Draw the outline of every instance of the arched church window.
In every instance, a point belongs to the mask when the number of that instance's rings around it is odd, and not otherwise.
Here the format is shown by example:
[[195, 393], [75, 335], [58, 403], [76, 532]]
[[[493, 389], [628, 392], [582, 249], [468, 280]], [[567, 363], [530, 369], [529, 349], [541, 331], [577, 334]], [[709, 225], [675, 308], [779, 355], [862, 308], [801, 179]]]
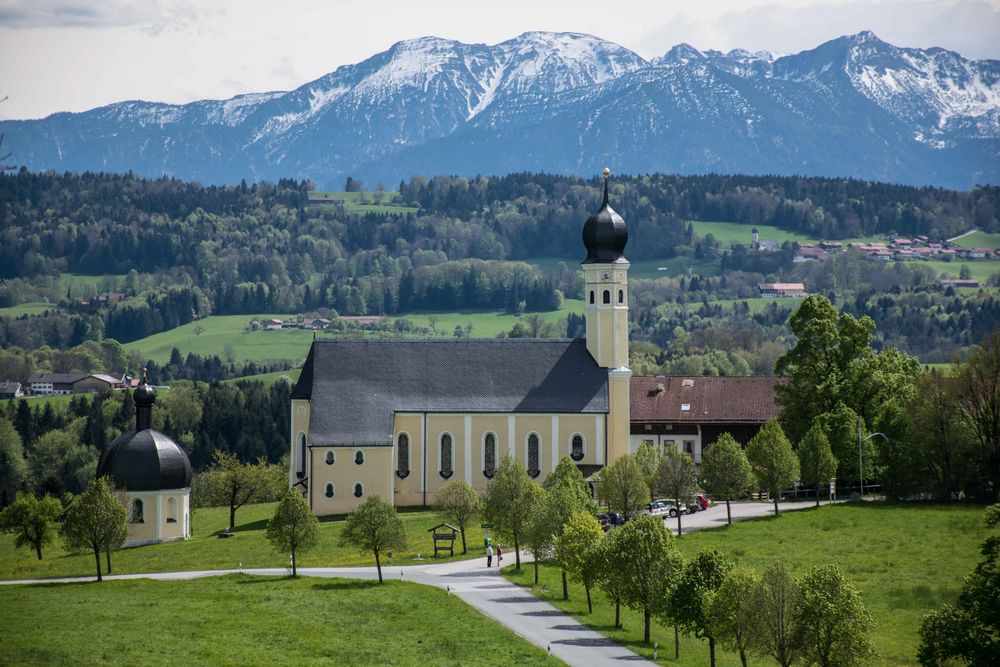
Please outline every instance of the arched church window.
[[176, 509], [177, 503], [175, 497], [170, 497], [167, 499], [166, 512], [166, 523], [176, 523]]
[[133, 502], [131, 506], [131, 510], [130, 523], [144, 523], [144, 508], [142, 500], [137, 498]]
[[331, 465], [335, 463], [335, 455], [333, 451], [327, 451], [325, 457], [325, 462], [327, 465]]
[[490, 432], [484, 436], [484, 477], [491, 478], [494, 476], [496, 467], [496, 437], [494, 433]]
[[451, 434], [447, 433], [441, 434], [439, 446], [440, 448], [440, 468], [439, 473], [443, 479], [447, 479], [451, 477], [453, 473], [453, 440]]
[[611, 294], [610, 290], [604, 290], [603, 292], [603, 296], [602, 298], [603, 304], [610, 304], [611, 302]]
[[409, 437], [405, 432], [398, 435], [397, 444], [397, 465], [396, 474], [401, 479], [405, 479], [409, 473]]
[[358, 465], [362, 465], [365, 459], [363, 450], [357, 450], [355, 453], [354, 462]]
[[327, 483], [325, 487], [325, 496], [328, 498], [332, 498], [335, 493], [335, 486], [331, 483]]
[[304, 477], [305, 473], [306, 447], [306, 438], [305, 434], [300, 432], [298, 435], [298, 446], [299, 444], [298, 458], [296, 470], [296, 476], [300, 479]]
[[618, 303], [623, 305], [624, 301], [624, 294], [623, 290], [619, 289], [618, 292]]
[[584, 440], [581, 434], [573, 434], [571, 441], [571, 458], [575, 461], [581, 461], [584, 457]]
[[358, 498], [362, 497], [364, 492], [363, 485], [359, 482], [355, 483], [353, 493], [354, 497]]
[[595, 291], [591, 290], [589, 294], [589, 303], [591, 304], [595, 304]]
[[527, 471], [531, 477], [536, 478], [540, 473], [540, 448], [539, 437], [536, 433], [532, 433], [528, 436], [527, 449]]

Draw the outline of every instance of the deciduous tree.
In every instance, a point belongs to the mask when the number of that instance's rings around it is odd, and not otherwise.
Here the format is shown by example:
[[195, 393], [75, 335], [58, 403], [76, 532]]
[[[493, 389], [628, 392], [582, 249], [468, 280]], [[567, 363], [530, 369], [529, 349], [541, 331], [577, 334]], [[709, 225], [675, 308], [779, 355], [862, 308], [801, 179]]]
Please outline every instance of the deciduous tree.
[[383, 552], [394, 549], [403, 551], [407, 546], [407, 538], [403, 522], [398, 516], [394, 507], [376, 495], [372, 495], [349, 514], [341, 534], [340, 543], [345, 546], [352, 546], [362, 553], [374, 553], [380, 583], [383, 583], [380, 557]]
[[753, 473], [745, 453], [739, 443], [728, 433], [724, 433], [707, 448], [702, 457], [702, 473], [706, 491], [712, 496], [726, 501], [728, 523], [732, 524], [730, 501], [745, 497], [753, 485], [755, 480]]
[[600, 471], [597, 481], [597, 496], [607, 503], [610, 510], [620, 512], [627, 519], [645, 504], [649, 496], [649, 488], [640, 469], [632, 455], [626, 455], [618, 458]]
[[575, 511], [565, 524], [561, 535], [557, 536], [554, 541], [556, 559], [563, 572], [568, 573], [569, 578], [584, 585], [587, 597], [588, 613], [592, 613], [592, 607], [590, 591], [597, 575], [597, 569], [594, 553], [604, 534], [598, 521], [591, 513], [583, 511]]
[[669, 585], [678, 575], [682, 565], [681, 557], [674, 543], [675, 539], [659, 517], [642, 516], [613, 531], [607, 536], [609, 553], [608, 559], [617, 569], [617, 575], [622, 581], [622, 602], [631, 608], [643, 612], [644, 624], [644, 643], [648, 644], [650, 640], [650, 625], [652, 616], [666, 598]]
[[774, 562], [765, 569], [753, 594], [753, 607], [756, 611], [755, 622], [755, 638], [754, 645], [757, 651], [774, 659], [783, 667], [788, 667], [801, 657], [803, 650], [803, 637], [795, 622], [801, 602], [801, 589], [781, 562]]
[[799, 474], [799, 462], [788, 439], [776, 419], [770, 419], [751, 440], [747, 449], [747, 458], [759, 483], [767, 490], [773, 499], [775, 515], [778, 516], [778, 503], [781, 493], [795, 482]]
[[100, 555], [102, 550], [109, 547], [118, 548], [124, 543], [127, 537], [127, 509], [118, 499], [113, 486], [106, 476], [91, 482], [85, 491], [75, 498], [68, 508], [62, 528], [63, 540], [69, 549], [89, 549], [94, 553], [98, 581], [102, 581]]
[[675, 447], [667, 447], [662, 456], [653, 481], [653, 488], [656, 494], [672, 499], [677, 508], [677, 529], [680, 536], [682, 530], [681, 519], [689, 503], [698, 489], [697, 476], [693, 458], [689, 455], [680, 451]]
[[799, 443], [798, 452], [802, 482], [816, 486], [816, 507], [820, 505], [820, 491], [836, 473], [837, 467], [837, 460], [831, 450], [829, 442], [826, 437], [819, 422], [815, 422]]
[[801, 598], [796, 618], [797, 633], [801, 636], [803, 644], [802, 655], [809, 664], [815, 663], [823, 667], [849, 667], [864, 663], [875, 655], [875, 649], [868, 638], [874, 623], [857, 590], [849, 583], [837, 565], [822, 565], [810, 569], [800, 581]]
[[512, 540], [514, 546], [516, 570], [520, 571], [520, 556], [519, 551], [530, 516], [530, 510], [535, 500], [537, 486], [528, 475], [523, 465], [510, 455], [505, 455], [501, 461], [493, 479], [489, 482], [483, 497], [483, 513], [497, 535]]
[[680, 627], [699, 638], [709, 639], [710, 665], [715, 667], [715, 651], [716, 639], [710, 613], [712, 599], [716, 591], [721, 587], [726, 575], [734, 565], [715, 549], [698, 552], [695, 558], [685, 564], [679, 578], [670, 595], [671, 617], [679, 623]]
[[449, 482], [435, 493], [435, 508], [444, 521], [451, 523], [459, 528], [462, 535], [462, 553], [467, 554], [466, 535], [466, 530], [475, 520], [481, 510], [481, 499], [478, 493], [465, 481], [456, 479]]
[[35, 549], [38, 561], [42, 559], [42, 548], [56, 541], [57, 523], [62, 511], [62, 506], [58, 500], [47, 494], [41, 500], [30, 493], [18, 493], [13, 503], [0, 512], [0, 532], [14, 533], [16, 547], [28, 546]]
[[985, 472], [992, 485], [993, 499], [1000, 499], [1000, 328], [998, 328], [977, 348], [959, 370], [957, 395], [965, 417], [981, 447]]
[[27, 465], [25, 460], [21, 437], [8, 419], [0, 417], [0, 509], [13, 501], [18, 491], [23, 489], [27, 479]]
[[276, 508], [273, 516], [268, 522], [266, 530], [266, 538], [279, 551], [290, 552], [293, 578], [297, 576], [297, 554], [313, 548], [318, 543], [319, 529], [318, 521], [300, 492], [294, 489], [289, 489]]
[[760, 584], [759, 577], [748, 568], [738, 565], [728, 571], [722, 583], [710, 602], [708, 613], [713, 635], [722, 646], [738, 652], [743, 667], [747, 667], [747, 653], [751, 650], [756, 634], [756, 610], [754, 606], [754, 591]]
[[229, 531], [235, 527], [235, 517], [237, 510], [247, 503], [258, 502], [268, 493], [271, 478], [266, 461], [262, 458], [255, 463], [242, 464], [235, 454], [216, 449], [214, 456], [214, 466], [212, 470], [204, 474], [205, 489], [212, 505], [221, 504], [229, 507]]

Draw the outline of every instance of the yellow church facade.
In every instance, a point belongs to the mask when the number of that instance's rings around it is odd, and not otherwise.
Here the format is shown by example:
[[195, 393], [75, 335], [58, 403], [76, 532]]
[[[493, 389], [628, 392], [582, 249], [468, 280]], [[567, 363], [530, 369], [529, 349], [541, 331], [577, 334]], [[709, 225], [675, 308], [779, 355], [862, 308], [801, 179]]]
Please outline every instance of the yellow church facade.
[[587, 477], [630, 450], [630, 370], [628, 366], [628, 263], [622, 255], [628, 236], [623, 219], [609, 206], [606, 183], [602, 208], [587, 220], [583, 228], [586, 339], [414, 340], [314, 340], [300, 378], [292, 390], [289, 485], [302, 491], [316, 515], [347, 513], [373, 494], [399, 506], [433, 505], [437, 490], [459, 478], [479, 490], [485, 489], [504, 455], [514, 456], [540, 484], [561, 458], [569, 456]]

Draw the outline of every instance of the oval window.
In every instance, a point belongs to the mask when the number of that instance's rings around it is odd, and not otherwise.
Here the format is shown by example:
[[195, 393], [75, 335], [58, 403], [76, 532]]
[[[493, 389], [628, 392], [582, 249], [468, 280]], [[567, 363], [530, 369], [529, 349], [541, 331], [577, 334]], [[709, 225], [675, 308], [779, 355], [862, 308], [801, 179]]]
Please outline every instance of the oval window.
[[354, 460], [357, 465], [362, 465], [364, 462], [364, 452], [360, 450], [356, 451]]
[[326, 451], [325, 462], [328, 466], [334, 464], [335, 460], [335, 455], [333, 451]]
[[329, 498], [333, 497], [335, 492], [334, 485], [331, 483], [327, 483], [325, 490], [325, 497]]
[[354, 486], [354, 497], [358, 498], [362, 497], [363, 493], [363, 487], [361, 483], [356, 483]]

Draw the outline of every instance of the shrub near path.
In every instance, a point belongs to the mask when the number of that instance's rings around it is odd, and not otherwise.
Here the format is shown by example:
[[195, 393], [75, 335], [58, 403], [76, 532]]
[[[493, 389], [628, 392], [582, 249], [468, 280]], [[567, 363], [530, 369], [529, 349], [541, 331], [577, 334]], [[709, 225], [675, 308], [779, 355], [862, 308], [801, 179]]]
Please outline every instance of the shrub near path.
[[[917, 665], [918, 630], [924, 614], [956, 599], [964, 577], [975, 565], [986, 532], [981, 522], [982, 506], [905, 505], [868, 503], [827, 506], [737, 523], [732, 526], [694, 532], [677, 540], [677, 546], [687, 560], [703, 549], [715, 548], [739, 563], [761, 572], [768, 563], [780, 559], [797, 578], [816, 565], [836, 563], [859, 591], [876, 624], [871, 637], [878, 654], [872, 665]], [[622, 609], [624, 629], [614, 630], [614, 605], [595, 590], [592, 616], [588, 614], [583, 586], [573, 585], [568, 602], [562, 602], [559, 570], [546, 564], [541, 571], [541, 586], [534, 592], [553, 605], [645, 657], [652, 658], [652, 649], [643, 645], [642, 615]], [[684, 635], [680, 639], [680, 663], [672, 661], [674, 653], [673, 629], [654, 624], [651, 641], [658, 642], [660, 664], [703, 665], [708, 663], [708, 643]], [[719, 667], [740, 665], [738, 654], [717, 649]], [[533, 579], [526, 571], [519, 575], [504, 570], [511, 580], [528, 587]]]

